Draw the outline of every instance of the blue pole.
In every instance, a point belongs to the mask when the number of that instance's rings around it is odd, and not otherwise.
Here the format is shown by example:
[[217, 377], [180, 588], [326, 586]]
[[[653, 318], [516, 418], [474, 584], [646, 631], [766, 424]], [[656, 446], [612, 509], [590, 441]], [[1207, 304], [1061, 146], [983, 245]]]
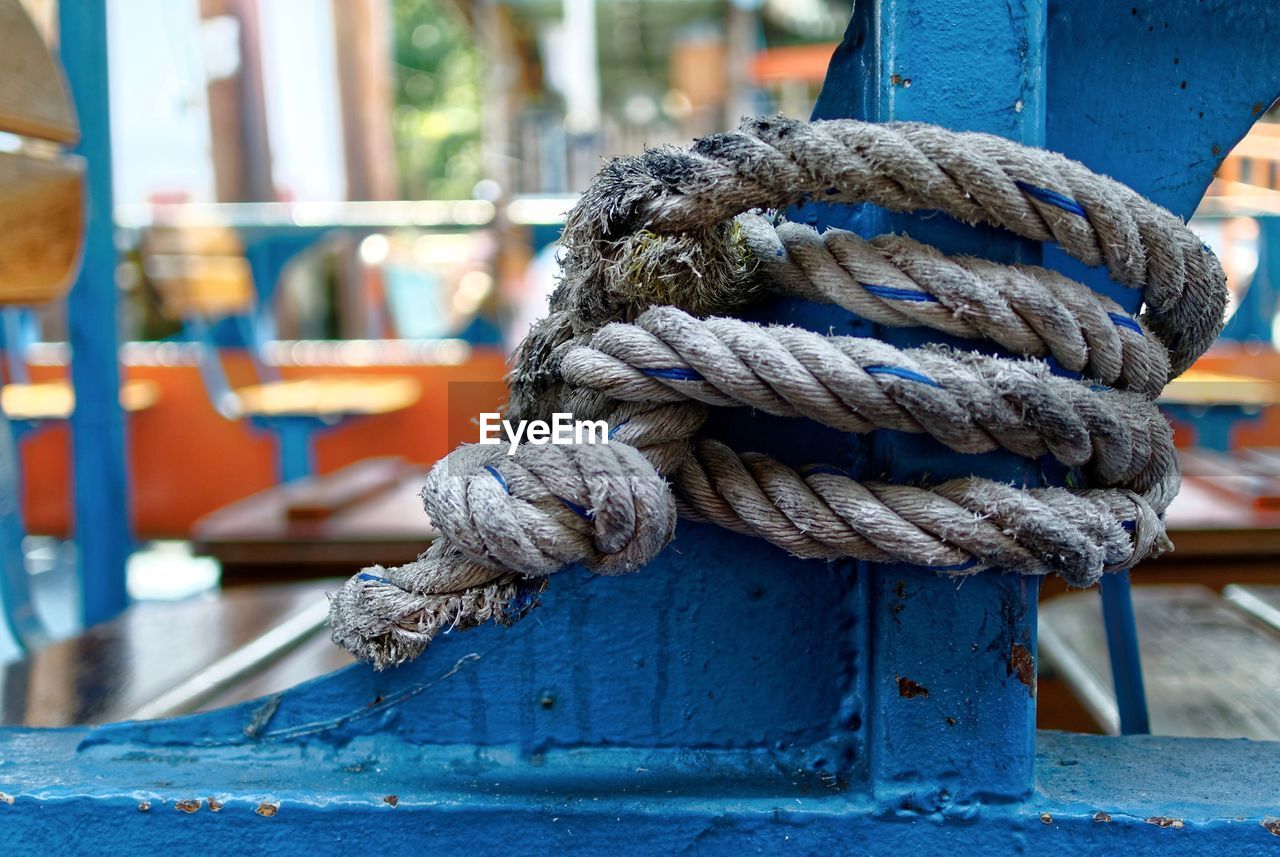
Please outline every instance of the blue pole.
[[315, 434], [321, 427], [314, 419], [302, 417], [284, 417], [269, 420], [264, 423], [276, 435], [278, 450], [278, 472], [280, 484], [285, 484], [313, 475], [315, 471], [315, 452], [314, 448]]
[[[867, 654], [862, 682], [869, 717], [867, 772], [874, 797], [882, 804], [927, 811], [975, 799], [1015, 800], [1031, 791], [1035, 736], [1036, 578], [995, 572], [957, 579], [926, 568], [867, 564], [860, 570], [868, 606], [859, 649]], [[1034, 146], [1044, 140], [1045, 0], [885, 0], [879, 3], [857, 3], [845, 39], [833, 60], [813, 117], [927, 121], [960, 130], [994, 133]], [[863, 476], [907, 483], [974, 474], [1020, 484], [1041, 484], [1041, 466], [1005, 453], [962, 457], [919, 435], [877, 432], [870, 440]], [[801, 206], [798, 216], [869, 235], [901, 230], [951, 253], [964, 252], [1006, 262], [1038, 263], [1041, 247], [993, 229], [973, 229], [936, 214], [928, 217], [892, 215], [869, 206], [836, 208]], [[908, 346], [940, 338], [931, 332], [866, 326], [849, 331]]]
[[48, 634], [36, 609], [30, 584], [30, 576], [26, 567], [23, 541], [25, 534], [21, 506], [21, 473], [16, 432], [0, 410], [0, 610], [3, 614], [4, 624], [20, 651], [36, 649], [48, 641]]
[[125, 565], [131, 547], [123, 417], [118, 398], [119, 383], [115, 272], [117, 257], [114, 241], [108, 77], [106, 0], [59, 2], [60, 50], [82, 129], [82, 141], [77, 151], [88, 161], [86, 236], [83, 267], [67, 301], [72, 356], [71, 373], [77, 404], [71, 419], [75, 527], [80, 568], [82, 618], [87, 627], [119, 614], [127, 604]]
[[1130, 587], [1130, 573], [1126, 570], [1119, 573], [1105, 576], [1101, 584], [1102, 610], [1122, 734], [1149, 734], [1150, 725], [1142, 673], [1139, 644]]

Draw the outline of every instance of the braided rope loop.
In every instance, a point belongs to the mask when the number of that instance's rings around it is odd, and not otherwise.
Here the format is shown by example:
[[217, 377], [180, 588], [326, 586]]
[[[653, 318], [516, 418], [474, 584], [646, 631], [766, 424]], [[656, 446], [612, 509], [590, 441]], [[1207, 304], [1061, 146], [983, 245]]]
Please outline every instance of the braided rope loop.
[[[989, 136], [912, 123], [802, 122], [777, 117], [752, 120], [683, 149], [660, 148], [608, 163], [567, 217], [561, 278], [548, 316], [529, 331], [509, 380], [511, 419], [547, 418], [557, 411], [610, 423], [608, 444], [522, 447], [513, 457], [493, 448], [463, 445], [431, 470], [423, 499], [442, 535], [415, 564], [357, 574], [334, 598], [331, 614], [334, 641], [381, 667], [414, 657], [440, 632], [490, 621], [509, 623], [527, 612], [551, 573], [575, 563], [606, 574], [633, 571], [651, 560], [673, 537], [676, 515], [762, 538], [798, 556], [909, 563], [956, 575], [992, 569], [1059, 576], [1076, 586], [1170, 548], [1160, 517], [1178, 490], [1179, 471], [1170, 428], [1153, 403], [1165, 384], [1192, 364], [1222, 329], [1227, 289], [1216, 257], [1178, 218], [1126, 187], [1060, 155]], [[1024, 457], [1052, 456], [1081, 475], [1090, 488], [1029, 488], [972, 477], [926, 486], [871, 483], [823, 464], [796, 469], [759, 453], [737, 451], [700, 433], [709, 407], [750, 408], [858, 434], [883, 429], [928, 434], [961, 454], [1004, 448]], [[895, 211], [939, 210], [965, 223], [991, 225], [1059, 247], [1086, 265], [1105, 266], [1114, 281], [1141, 290], [1146, 309], [1136, 318], [1081, 284], [1044, 268], [945, 255], [904, 235], [861, 237], [836, 228], [821, 232], [764, 213], [808, 200], [870, 203]], [[1013, 356], [991, 356], [938, 346], [903, 350], [876, 340], [753, 324], [731, 316], [770, 293], [832, 304], [881, 325], [926, 327], [966, 340], [991, 342]], [[1048, 360], [1086, 380], [1056, 376]]]

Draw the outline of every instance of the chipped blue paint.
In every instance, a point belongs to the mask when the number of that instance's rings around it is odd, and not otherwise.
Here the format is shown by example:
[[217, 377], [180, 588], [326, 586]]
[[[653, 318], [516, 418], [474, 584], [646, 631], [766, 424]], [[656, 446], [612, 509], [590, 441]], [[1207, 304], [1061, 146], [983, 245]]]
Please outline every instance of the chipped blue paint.
[[[0, 731], [1, 837], [14, 853], [177, 851], [235, 855], [259, 847], [284, 855], [389, 848], [513, 854], [558, 852], [970, 854], [1151, 852], [1208, 855], [1255, 852], [1280, 842], [1280, 746], [1270, 743], [1034, 733], [1032, 694], [1013, 669], [1034, 651], [1035, 583], [1016, 576], [978, 575], [959, 583], [914, 569], [800, 561], [762, 543], [702, 525], [684, 523], [672, 548], [642, 573], [609, 578], [568, 571], [553, 582], [540, 609], [509, 630], [489, 627], [446, 635], [417, 662], [382, 674], [354, 666], [272, 698], [192, 717], [85, 729]], [[1280, 56], [1257, 48], [1280, 40], [1280, 17], [1270, 3], [1178, 0], [1140, 7], [1087, 0], [1040, 5], [1030, 0], [884, 0], [858, 4], [818, 106], [819, 115], [925, 119], [1048, 144], [1122, 179], [1186, 216], [1216, 165], [1209, 141], [1224, 151], [1249, 127], [1251, 104], [1268, 102], [1280, 80]], [[960, 458], [918, 437], [850, 438], [820, 427], [736, 410], [714, 415], [708, 427], [735, 442], [822, 471], [905, 478], [982, 471], [1028, 482], [1065, 479], [1057, 469], [1008, 457]], [[868, 233], [892, 226], [949, 249], [1034, 262], [1040, 249], [992, 230], [966, 230], [941, 217], [891, 219], [868, 208], [833, 211], [805, 205], [799, 213]], [[761, 308], [757, 317], [846, 334], [872, 331], [864, 321], [794, 301]], [[1088, 275], [1132, 311], [1137, 296]], [[918, 331], [892, 335], [903, 345], [926, 340]]]

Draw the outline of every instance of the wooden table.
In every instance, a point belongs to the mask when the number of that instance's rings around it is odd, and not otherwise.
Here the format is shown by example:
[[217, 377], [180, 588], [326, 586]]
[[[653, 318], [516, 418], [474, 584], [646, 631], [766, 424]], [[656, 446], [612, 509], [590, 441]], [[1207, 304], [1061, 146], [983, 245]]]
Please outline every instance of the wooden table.
[[334, 576], [348, 576], [371, 564], [394, 565], [411, 561], [424, 551], [437, 534], [424, 513], [420, 495], [426, 467], [401, 464], [399, 474], [381, 490], [352, 494], [351, 502], [335, 501], [331, 514], [296, 514], [300, 509], [313, 509], [312, 500], [326, 496], [320, 481], [307, 480], [266, 490], [221, 509], [199, 520], [192, 531], [195, 552], [211, 556], [221, 562], [224, 586], [266, 581]]
[[[1274, 560], [1280, 556], [1280, 510], [1259, 508], [1249, 502], [1233, 497], [1232, 485], [1226, 483], [1234, 477], [1185, 476], [1181, 491], [1167, 512], [1166, 523], [1176, 549], [1170, 557], [1202, 560], [1206, 558], [1237, 559], [1254, 557]], [[1280, 562], [1274, 566], [1280, 579]]]
[[3, 725], [62, 726], [174, 715], [242, 701], [278, 691], [351, 662], [351, 657], [330, 642], [323, 624], [328, 611], [325, 593], [335, 591], [341, 581], [328, 581], [244, 589], [178, 602], [154, 602], [135, 605], [115, 620], [93, 627], [81, 636], [45, 647], [24, 660], [0, 666], [0, 721]]

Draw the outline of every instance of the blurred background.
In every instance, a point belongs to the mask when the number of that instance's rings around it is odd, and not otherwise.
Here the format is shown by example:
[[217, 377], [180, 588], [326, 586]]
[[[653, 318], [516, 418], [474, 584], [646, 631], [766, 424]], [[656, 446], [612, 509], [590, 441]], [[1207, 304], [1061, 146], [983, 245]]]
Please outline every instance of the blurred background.
[[[806, 117], [851, 9], [848, 1], [693, 2], [561, 0], [110, 0], [107, 5], [112, 179], [117, 232], [122, 374], [140, 401], [127, 403], [133, 525], [141, 540], [190, 540], [209, 514], [291, 479], [393, 455], [420, 469], [446, 452], [450, 385], [498, 381], [507, 355], [546, 306], [555, 271], [554, 244], [563, 215], [605, 158], [733, 127], [743, 115], [779, 111]], [[52, 424], [24, 439], [27, 530], [60, 538], [69, 533], [66, 430]], [[26, 372], [36, 380], [66, 374], [66, 307], [55, 303], [34, 311], [24, 327]], [[195, 562], [188, 582], [165, 555], [164, 573], [152, 589], [145, 555], [131, 563], [130, 588], [137, 597], [183, 593], [217, 581], [212, 565]], [[266, 388], [274, 381], [375, 375], [374, 402], [348, 401], [351, 389]], [[33, 17], [56, 39], [56, 2], [28, 0]], [[314, 427], [288, 409], [310, 408]], [[306, 398], [329, 393], [329, 408]]]
[[[85, 594], [114, 572], [112, 558], [79, 553], [73, 445], [68, 300], [3, 309], [4, 406], [20, 451], [24, 559], [34, 609], [54, 646], [0, 631], [0, 697], [11, 721], [48, 725], [177, 712], [287, 686], [346, 661], [322, 635], [321, 593], [363, 566], [411, 561], [435, 537], [418, 497], [424, 471], [458, 442], [477, 439], [476, 415], [501, 404], [507, 358], [533, 321], [544, 314], [556, 274], [556, 240], [566, 211], [606, 158], [734, 127], [742, 116], [779, 111], [807, 117], [851, 10], [850, 0], [516, 0], [106, 0], [106, 105], [78, 101], [91, 177], [109, 169], [118, 351], [130, 536], [124, 570], [131, 609], [82, 635], [86, 617], [112, 616], [121, 601]], [[225, 695], [218, 680], [198, 694], [148, 708], [157, 694], [239, 658], [284, 624], [283, 648], [301, 650]], [[91, 63], [93, 35], [58, 32], [68, 19], [56, 0], [21, 0], [40, 35], [67, 68], [73, 90], [102, 75]], [[31, 140], [0, 133], [0, 149], [20, 155], [33, 151]], [[87, 673], [109, 676], [82, 693]], [[151, 658], [145, 639], [167, 640]], [[9, 596], [8, 616], [26, 609]], [[109, 334], [112, 319], [90, 322]]]
[[[116, 250], [117, 323], [133, 550], [127, 564], [127, 592], [141, 606], [163, 602], [204, 603], [244, 585], [333, 579], [373, 563], [398, 564], [416, 557], [433, 535], [417, 497], [423, 471], [461, 440], [475, 438], [474, 414], [500, 403], [507, 357], [546, 305], [555, 280], [557, 238], [564, 214], [605, 159], [734, 127], [742, 116], [776, 112], [807, 118], [852, 7], [847, 0], [108, 0], [109, 136]], [[1188, 491], [1169, 517], [1185, 568], [1208, 584], [1274, 577], [1280, 530], [1280, 444], [1280, 297], [1280, 115], [1259, 103], [1255, 128], [1224, 161], [1192, 224], [1224, 261], [1232, 294], [1231, 319], [1222, 341], [1164, 406], [1187, 453]], [[4, 314], [5, 400], [20, 445], [26, 559], [38, 610], [55, 637], [73, 635], [81, 625], [66, 402], [51, 404], [43, 385], [65, 384], [69, 363], [67, 306], [57, 302]], [[298, 609], [298, 596], [286, 595], [273, 607], [262, 597], [239, 632], [213, 632], [176, 608], [149, 619], [228, 650]], [[234, 691], [242, 699], [332, 666], [344, 657], [318, 637], [309, 655]], [[48, 43], [58, 43], [56, 0], [22, 0]], [[78, 719], [120, 717], [130, 710], [98, 708]], [[74, 719], [60, 698], [45, 721]], [[0, 641], [0, 660], [17, 661], [21, 651]], [[1067, 726], [1091, 729], [1083, 713]], [[230, 699], [206, 694], [201, 705]]]

